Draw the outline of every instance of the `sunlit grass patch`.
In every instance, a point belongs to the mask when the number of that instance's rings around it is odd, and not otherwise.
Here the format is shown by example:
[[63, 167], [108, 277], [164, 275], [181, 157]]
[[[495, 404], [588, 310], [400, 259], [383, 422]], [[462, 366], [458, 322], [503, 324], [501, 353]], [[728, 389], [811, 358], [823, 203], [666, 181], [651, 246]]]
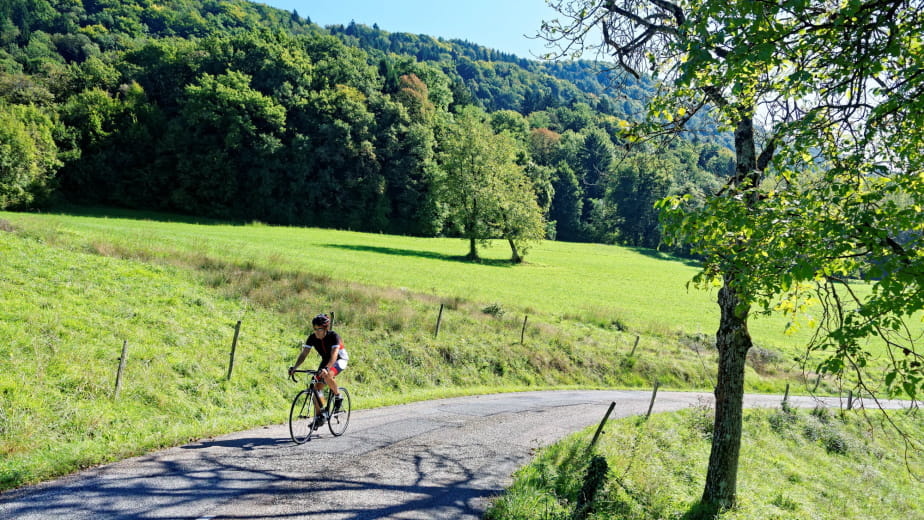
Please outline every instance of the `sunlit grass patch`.
[[[737, 507], [720, 515], [718, 520], [770, 519], [823, 520], [924, 517], [924, 492], [918, 479], [924, 469], [924, 452], [912, 451], [907, 461], [903, 436], [877, 412], [746, 410], [739, 474]], [[596, 449], [607, 459], [606, 479], [592, 504], [592, 519], [647, 520], [687, 517], [696, 507], [704, 483], [711, 437], [709, 407], [697, 406], [681, 413], [655, 414], [648, 421], [635, 417], [610, 422]], [[492, 520], [573, 519], [590, 459], [587, 449], [593, 427], [542, 450], [535, 460], [516, 474], [514, 484], [491, 507], [486, 517]], [[919, 412], [892, 411], [890, 417], [911, 439], [920, 439], [924, 429]], [[832, 450], [829, 442], [836, 437], [841, 448]]]

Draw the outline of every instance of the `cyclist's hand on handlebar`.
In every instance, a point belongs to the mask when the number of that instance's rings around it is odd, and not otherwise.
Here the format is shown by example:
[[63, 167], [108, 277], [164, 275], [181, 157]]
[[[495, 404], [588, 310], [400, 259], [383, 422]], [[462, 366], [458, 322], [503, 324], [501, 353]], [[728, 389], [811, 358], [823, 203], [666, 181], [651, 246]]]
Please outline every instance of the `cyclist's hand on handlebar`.
[[288, 374], [290, 378], [293, 377], [293, 376], [295, 372], [295, 368], [294, 366], [290, 366], [288, 369]]

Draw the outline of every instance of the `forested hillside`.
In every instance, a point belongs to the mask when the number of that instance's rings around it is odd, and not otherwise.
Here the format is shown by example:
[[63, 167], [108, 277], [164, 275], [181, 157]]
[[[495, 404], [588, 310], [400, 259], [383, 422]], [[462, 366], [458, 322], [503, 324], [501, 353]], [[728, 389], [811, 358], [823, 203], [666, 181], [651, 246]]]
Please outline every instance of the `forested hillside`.
[[[687, 139], [662, 150], [627, 144], [620, 132], [639, 110], [651, 87], [645, 83], [618, 81], [587, 63], [530, 61], [464, 42], [385, 31], [356, 24], [321, 28], [304, 16], [241, 0], [82, 0], [6, 0], [0, 8], [0, 209], [29, 209], [67, 202], [170, 211], [212, 217], [428, 236], [503, 237], [511, 241], [549, 238], [656, 246], [661, 240], [652, 203], [671, 193], [692, 193], [695, 199], [718, 188], [735, 167], [724, 137], [704, 123]], [[503, 183], [488, 175], [481, 198], [494, 201], [478, 223], [453, 207], [460, 198], [450, 190], [454, 149], [448, 141], [480, 125], [491, 133], [494, 146], [504, 148], [502, 169]], [[457, 116], [469, 105], [465, 125]]]

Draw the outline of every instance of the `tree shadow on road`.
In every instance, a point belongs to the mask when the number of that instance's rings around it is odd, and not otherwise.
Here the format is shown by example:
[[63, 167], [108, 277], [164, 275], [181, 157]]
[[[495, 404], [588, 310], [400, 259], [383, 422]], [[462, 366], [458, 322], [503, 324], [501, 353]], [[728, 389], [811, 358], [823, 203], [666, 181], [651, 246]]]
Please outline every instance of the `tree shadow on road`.
[[513, 455], [498, 454], [499, 460], [486, 465], [502, 475], [484, 474], [483, 461], [469, 466], [471, 445], [405, 446], [366, 453], [369, 444], [359, 436], [350, 443], [327, 437], [297, 446], [286, 438], [267, 437], [209, 440], [143, 457], [133, 461], [105, 466], [51, 483], [0, 496], [0, 518], [134, 518], [143, 517], [174, 518], [266, 518], [313, 517], [329, 519], [362, 520], [404, 517], [411, 511], [415, 517], [464, 518], [481, 519], [489, 498], [503, 491], [495, 484], [510, 474], [510, 464], [520, 464]]

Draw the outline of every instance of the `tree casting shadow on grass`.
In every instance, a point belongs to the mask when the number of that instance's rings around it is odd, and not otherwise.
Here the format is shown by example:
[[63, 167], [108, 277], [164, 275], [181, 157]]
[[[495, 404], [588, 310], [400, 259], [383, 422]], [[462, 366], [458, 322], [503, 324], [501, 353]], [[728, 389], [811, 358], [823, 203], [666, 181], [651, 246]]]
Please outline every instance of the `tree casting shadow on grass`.
[[654, 259], [673, 262], [679, 262], [691, 267], [698, 268], [702, 268], [702, 261], [696, 258], [680, 256], [667, 253], [654, 249], [639, 247], [625, 247], [629, 250]]
[[458, 262], [484, 265], [494, 267], [513, 267], [515, 264], [508, 259], [481, 259], [473, 260], [466, 256], [462, 256], [448, 255], [431, 251], [412, 250], [386, 247], [345, 244], [324, 244], [323, 247], [342, 249], [363, 252], [368, 252], [392, 255], [412, 257], [419, 257], [437, 260]]

